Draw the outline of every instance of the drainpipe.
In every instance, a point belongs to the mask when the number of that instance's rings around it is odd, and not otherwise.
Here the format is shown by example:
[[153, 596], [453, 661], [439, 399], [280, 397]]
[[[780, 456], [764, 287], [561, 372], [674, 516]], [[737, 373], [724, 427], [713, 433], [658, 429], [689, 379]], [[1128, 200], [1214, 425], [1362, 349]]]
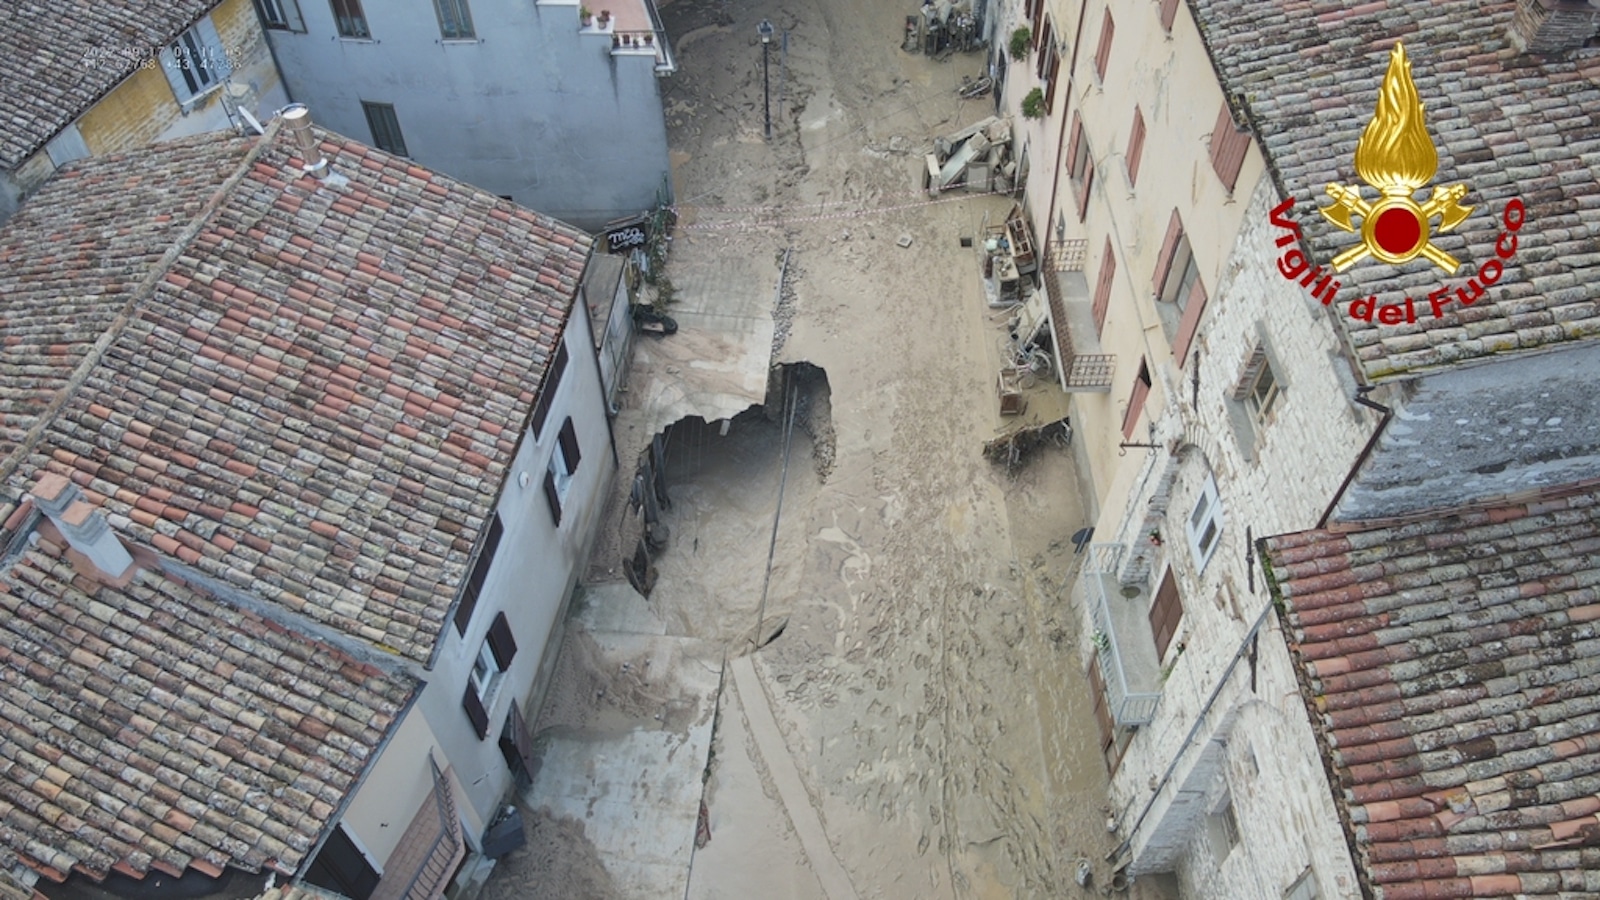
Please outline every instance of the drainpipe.
[[1354, 399], [1356, 403], [1381, 413], [1381, 418], [1376, 428], [1360, 452], [1316, 525], [1317, 530], [1324, 528], [1331, 517], [1335, 508], [1372, 452], [1393, 415], [1392, 409], [1367, 399], [1367, 394], [1374, 389], [1371, 385], [1363, 385], [1358, 388]]

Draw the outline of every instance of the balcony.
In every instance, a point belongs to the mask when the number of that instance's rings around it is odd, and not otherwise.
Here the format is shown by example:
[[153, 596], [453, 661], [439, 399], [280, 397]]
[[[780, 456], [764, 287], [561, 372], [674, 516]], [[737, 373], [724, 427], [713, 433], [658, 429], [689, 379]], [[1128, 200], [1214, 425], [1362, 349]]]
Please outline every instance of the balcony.
[[1086, 240], [1053, 240], [1047, 249], [1045, 270], [1042, 274], [1050, 305], [1063, 387], [1067, 392], [1107, 392], [1111, 387], [1115, 356], [1100, 352], [1099, 335], [1094, 323], [1091, 297], [1083, 271]]
[[1115, 577], [1125, 551], [1121, 544], [1093, 544], [1090, 549], [1081, 578], [1094, 629], [1100, 674], [1106, 690], [1108, 706], [1117, 727], [1141, 726], [1152, 720], [1159, 701], [1162, 679], [1148, 617], [1152, 597], [1147, 586], [1123, 587]]
[[654, 56], [656, 75], [667, 75], [676, 71], [676, 65], [668, 42], [665, 28], [654, 0], [584, 0], [594, 5], [594, 15], [588, 24], [580, 24], [580, 32], [605, 34], [611, 37], [613, 56]]

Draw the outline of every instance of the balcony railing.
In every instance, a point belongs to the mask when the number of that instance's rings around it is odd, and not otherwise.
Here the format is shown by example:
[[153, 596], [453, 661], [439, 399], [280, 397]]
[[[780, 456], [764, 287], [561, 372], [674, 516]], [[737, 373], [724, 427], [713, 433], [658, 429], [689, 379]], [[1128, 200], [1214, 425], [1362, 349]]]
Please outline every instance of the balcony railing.
[[1082, 575], [1095, 634], [1094, 642], [1098, 650], [1098, 664], [1107, 695], [1107, 704], [1118, 727], [1144, 725], [1152, 720], [1160, 697], [1160, 676], [1146, 617], [1149, 604], [1146, 590], [1140, 589], [1130, 597], [1123, 592], [1115, 577], [1125, 548], [1119, 544], [1093, 544]]
[[1070, 392], [1104, 392], [1110, 389], [1115, 359], [1113, 355], [1099, 353], [1098, 336], [1093, 330], [1092, 303], [1083, 273], [1086, 240], [1053, 240], [1046, 251], [1046, 264], [1043, 279], [1050, 305], [1064, 389]]

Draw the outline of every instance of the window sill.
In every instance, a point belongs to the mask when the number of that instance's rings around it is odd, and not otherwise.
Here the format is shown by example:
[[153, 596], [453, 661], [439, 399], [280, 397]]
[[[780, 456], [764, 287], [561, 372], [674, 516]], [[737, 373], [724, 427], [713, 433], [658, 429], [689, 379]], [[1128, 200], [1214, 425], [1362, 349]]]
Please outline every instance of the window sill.
[[335, 36], [333, 40], [347, 44], [377, 44], [381, 42], [372, 38], [361, 38], [355, 37]]
[[466, 45], [468, 46], [481, 44], [485, 41], [480, 38], [442, 38], [435, 42], [443, 46], [461, 45]]
[[179, 101], [180, 114], [186, 116], [205, 105], [210, 97], [220, 91], [226, 82], [224, 78], [186, 99]]

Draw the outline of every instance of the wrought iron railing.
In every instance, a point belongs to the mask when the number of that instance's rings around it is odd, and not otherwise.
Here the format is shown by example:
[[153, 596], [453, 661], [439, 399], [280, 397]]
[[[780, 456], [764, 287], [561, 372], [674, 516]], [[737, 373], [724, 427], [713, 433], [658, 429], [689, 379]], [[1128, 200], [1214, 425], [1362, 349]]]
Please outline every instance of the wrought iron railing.
[[1066, 307], [1059, 279], [1060, 273], [1083, 271], [1087, 240], [1083, 239], [1067, 240], [1052, 240], [1046, 251], [1047, 264], [1044, 281], [1055, 327], [1058, 360], [1062, 368], [1064, 387], [1070, 391], [1104, 391], [1110, 389], [1114, 367], [1115, 356], [1110, 354], [1091, 354], [1079, 352], [1067, 321]]

